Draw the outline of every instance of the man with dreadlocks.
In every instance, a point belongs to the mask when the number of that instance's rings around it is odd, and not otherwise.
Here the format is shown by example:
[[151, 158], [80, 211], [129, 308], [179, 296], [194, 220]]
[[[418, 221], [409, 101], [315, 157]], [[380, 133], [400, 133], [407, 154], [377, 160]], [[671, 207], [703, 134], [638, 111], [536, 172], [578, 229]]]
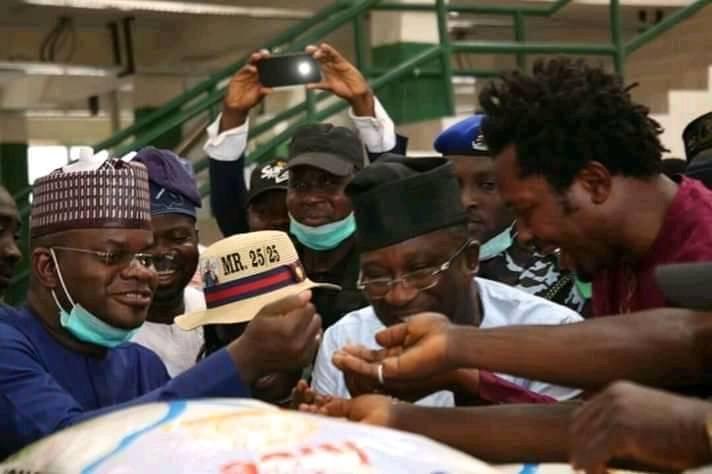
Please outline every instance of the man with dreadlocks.
[[515, 73], [485, 89], [479, 98], [487, 117], [483, 127], [485, 139], [496, 161], [497, 180], [501, 196], [515, 211], [520, 239], [534, 241], [538, 246], [558, 248], [569, 257], [579, 275], [593, 280], [593, 316], [623, 313], [664, 306], [666, 302], [654, 279], [654, 269], [661, 264], [712, 260], [712, 194], [700, 182], [683, 177], [670, 179], [661, 173], [661, 155], [664, 150], [659, 139], [661, 128], [649, 115], [649, 109], [634, 102], [620, 78], [580, 62], [559, 59], [537, 64], [532, 76]]
[[[483, 134], [495, 161], [499, 192], [516, 214], [520, 238], [534, 240], [538, 245], [559, 248], [575, 264], [578, 274], [593, 277], [593, 303], [595, 315], [637, 312], [629, 315], [596, 319], [562, 326], [515, 326], [486, 329], [453, 325], [440, 315], [417, 314], [376, 334], [376, 341], [387, 350], [373, 351], [359, 346], [346, 346], [331, 359], [336, 367], [380, 383], [383, 390], [433, 378], [452, 369], [477, 368], [596, 392], [619, 379], [709, 397], [710, 313], [662, 307], [670, 304], [656, 283], [655, 267], [678, 262], [712, 261], [712, 193], [696, 180], [685, 178], [669, 179], [660, 173], [661, 152], [660, 127], [648, 115], [648, 109], [634, 102], [621, 79], [602, 70], [565, 59], [537, 62], [531, 75], [512, 73], [485, 88], [479, 98], [486, 117]], [[568, 404], [435, 409], [410, 405], [377, 395], [369, 395], [302, 408], [422, 434], [492, 462], [533, 461], [565, 461], [571, 457], [570, 420], [578, 407]], [[702, 462], [685, 460], [685, 449], [659, 459], [641, 459], [634, 445], [624, 444], [615, 459], [643, 461], [657, 469], [672, 470], [710, 463], [711, 451]]]

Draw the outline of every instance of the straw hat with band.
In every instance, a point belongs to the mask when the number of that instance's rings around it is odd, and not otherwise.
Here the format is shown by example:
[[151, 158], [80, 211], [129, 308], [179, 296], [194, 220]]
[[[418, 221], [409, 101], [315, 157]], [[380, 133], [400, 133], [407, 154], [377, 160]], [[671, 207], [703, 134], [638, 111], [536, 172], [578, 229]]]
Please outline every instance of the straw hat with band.
[[207, 248], [200, 256], [199, 270], [203, 281], [207, 309], [178, 316], [175, 320], [176, 325], [182, 329], [189, 330], [208, 324], [232, 324], [251, 320], [267, 304], [312, 288], [321, 287], [340, 291], [340, 286], [326, 283], [316, 283], [307, 278], [294, 246], [286, 233], [277, 231], [262, 231], [233, 236], [219, 241]]

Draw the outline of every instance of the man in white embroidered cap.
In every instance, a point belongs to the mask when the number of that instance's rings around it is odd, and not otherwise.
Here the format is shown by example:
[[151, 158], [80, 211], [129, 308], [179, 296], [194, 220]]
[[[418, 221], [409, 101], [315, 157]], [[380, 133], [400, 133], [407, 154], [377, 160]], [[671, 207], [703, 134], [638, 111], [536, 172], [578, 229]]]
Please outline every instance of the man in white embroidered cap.
[[88, 159], [58, 170], [34, 183], [31, 228], [31, 277], [26, 307], [18, 310], [2, 308], [0, 318], [0, 459], [44, 436], [91, 417], [132, 404], [162, 400], [213, 397], [247, 397], [254, 382], [264, 375], [279, 370], [300, 368], [312, 362], [322, 322], [309, 301], [312, 294], [302, 286], [265, 300], [240, 338], [171, 380], [162, 362], [151, 350], [128, 341], [146, 318], [158, 280], [149, 249], [153, 246], [147, 169], [142, 164], [113, 159], [108, 161]]

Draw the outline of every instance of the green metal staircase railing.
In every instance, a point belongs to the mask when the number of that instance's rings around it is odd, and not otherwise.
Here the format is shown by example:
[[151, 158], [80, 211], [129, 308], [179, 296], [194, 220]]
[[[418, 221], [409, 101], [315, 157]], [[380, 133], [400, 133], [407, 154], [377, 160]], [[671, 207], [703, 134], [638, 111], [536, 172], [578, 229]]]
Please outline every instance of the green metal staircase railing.
[[[450, 85], [452, 76], [465, 76], [483, 78], [496, 76], [500, 71], [476, 69], [453, 69], [450, 56], [455, 53], [496, 54], [510, 54], [516, 56], [518, 67], [525, 69], [527, 55], [546, 54], [597, 55], [611, 57], [617, 72], [623, 76], [626, 57], [709, 4], [712, 0], [695, 0], [669, 15], [657, 24], [626, 42], [621, 35], [620, 0], [609, 0], [610, 41], [606, 43], [529, 42], [526, 38], [526, 17], [551, 17], [572, 0], [557, 0], [545, 5], [452, 5], [443, 0], [436, 0], [431, 4], [409, 3], [396, 3], [380, 0], [338, 0], [311, 17], [293, 26], [263, 46], [275, 52], [299, 51], [309, 44], [317, 42], [339, 28], [350, 23], [353, 27], [356, 64], [369, 77], [371, 86], [375, 90], [408, 76], [428, 73], [420, 69], [439, 58], [440, 72]], [[166, 132], [203, 114], [215, 117], [228, 79], [246, 63], [247, 58], [243, 58], [185, 92], [130, 126], [94, 146], [95, 151], [109, 150], [117, 157], [151, 143]], [[420, 52], [388, 70], [369, 68], [366, 63], [367, 50], [364, 20], [366, 13], [375, 10], [433, 12], [437, 17], [439, 43]], [[292, 121], [286, 129], [258, 147], [249, 156], [250, 161], [262, 161], [270, 157], [279, 145], [290, 139], [302, 122], [325, 120], [345, 109], [347, 103], [337, 102], [319, 109], [318, 105], [330, 94], [308, 92], [306, 100], [251, 128], [250, 139], [254, 139], [273, 129], [277, 124]], [[447, 25], [448, 12], [510, 16], [514, 24], [513, 41], [450, 41]], [[29, 271], [25, 268], [13, 280], [14, 289], [8, 301], [22, 299]], [[447, 110], [454, 111], [453, 89], [449, 86], [442, 99], [447, 103]], [[29, 187], [14, 195], [17, 202], [26, 202], [31, 191]], [[207, 158], [194, 162], [196, 174], [204, 171], [208, 165]], [[29, 204], [21, 207], [21, 214], [25, 222], [29, 213]], [[209, 184], [204, 184], [200, 190], [205, 197], [209, 192]]]

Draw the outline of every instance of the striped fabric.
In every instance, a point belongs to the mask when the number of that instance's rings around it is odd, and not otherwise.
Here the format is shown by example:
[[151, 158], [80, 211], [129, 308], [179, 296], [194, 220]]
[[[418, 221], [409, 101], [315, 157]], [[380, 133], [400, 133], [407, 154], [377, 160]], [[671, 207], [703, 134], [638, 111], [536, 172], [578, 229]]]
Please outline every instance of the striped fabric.
[[302, 266], [298, 261], [293, 264], [281, 266], [267, 271], [204, 289], [207, 308], [209, 309], [244, 300], [275, 291], [279, 289], [299, 283], [305, 279], [304, 272], [297, 270], [297, 266]]

